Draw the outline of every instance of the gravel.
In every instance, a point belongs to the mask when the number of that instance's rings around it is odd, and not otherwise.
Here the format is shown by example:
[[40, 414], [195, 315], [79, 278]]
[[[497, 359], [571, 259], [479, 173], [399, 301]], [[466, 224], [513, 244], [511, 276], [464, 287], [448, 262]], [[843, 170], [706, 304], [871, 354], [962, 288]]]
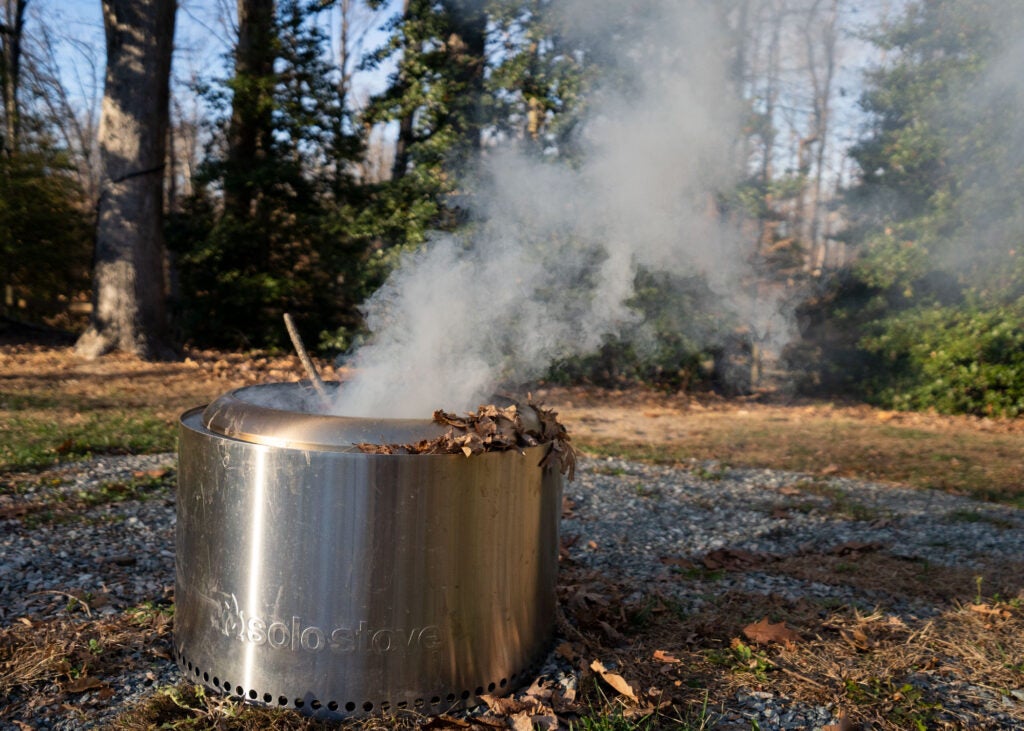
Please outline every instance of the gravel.
[[[998, 559], [1019, 560], [1024, 554], [1024, 511], [937, 492], [905, 489], [842, 478], [821, 478], [770, 470], [724, 469], [711, 463], [684, 470], [611, 459], [584, 459], [565, 493], [572, 511], [563, 519], [563, 535], [573, 539], [568, 557], [579, 566], [637, 586], [664, 580], [671, 570], [661, 559], [696, 560], [722, 548], [778, 557], [826, 552], [844, 544], [881, 544], [891, 554], [942, 565], [973, 567]], [[174, 454], [102, 458], [59, 466], [41, 475], [17, 480], [0, 494], [0, 625], [69, 616], [76, 595], [94, 618], [115, 614], [147, 602], [167, 601], [174, 582]], [[147, 656], [110, 683], [115, 694], [100, 701], [94, 692], [65, 696], [19, 719], [38, 729], [100, 729], [129, 704], [181, 679], [172, 661]], [[908, 616], [925, 617], [937, 610], [923, 601], [905, 602], [865, 590], [822, 584], [753, 569], [717, 576], [714, 589], [779, 595], [786, 598], [827, 597], [868, 610], [882, 601]], [[717, 710], [718, 728], [815, 729], [838, 722], [830, 708], [806, 706], [773, 693], [747, 690], [736, 694], [727, 708]], [[949, 685], [950, 705], [960, 696], [988, 709], [994, 728], [1022, 728], [1005, 712], [1023, 700], [964, 685]], [[679, 587], [677, 599], [688, 609], [700, 608], [702, 591], [698, 580], [664, 584]], [[145, 488], [125, 499], [100, 499], [110, 487], [150, 478]]]

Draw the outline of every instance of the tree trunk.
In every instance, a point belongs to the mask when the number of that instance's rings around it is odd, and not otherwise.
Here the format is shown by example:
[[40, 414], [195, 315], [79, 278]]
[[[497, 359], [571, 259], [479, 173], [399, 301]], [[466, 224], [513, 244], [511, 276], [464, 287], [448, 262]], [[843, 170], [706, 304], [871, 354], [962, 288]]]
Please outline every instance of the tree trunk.
[[0, 80], [2, 80], [2, 92], [5, 124], [4, 128], [3, 151], [9, 157], [16, 151], [19, 132], [20, 110], [18, 100], [20, 74], [21, 46], [24, 24], [24, 16], [28, 0], [5, 0], [5, 13], [3, 21], [0, 25], [0, 33], [3, 37], [0, 46]]
[[[399, 128], [395, 143], [395, 150], [391, 176], [392, 180], [399, 180], [406, 174], [409, 163], [409, 148], [413, 142], [414, 128], [414, 109], [405, 109], [399, 120]], [[400, 70], [399, 75], [400, 94], [404, 97], [404, 91], [410, 83], [406, 71]], [[403, 0], [402, 11], [403, 22], [408, 22], [410, 17], [410, 0]]]
[[170, 356], [166, 333], [162, 208], [169, 102], [169, 84], [176, 0], [102, 0], [108, 59], [99, 136], [103, 177], [98, 205], [94, 271], [94, 307], [91, 325], [76, 344], [76, 353], [92, 359], [116, 349], [150, 359]]
[[256, 193], [252, 186], [253, 171], [269, 149], [272, 126], [273, 105], [270, 99], [275, 57], [275, 31], [274, 0], [238, 0], [238, 40], [235, 53], [235, 83], [228, 137], [228, 152], [229, 172], [224, 181], [225, 211], [243, 220], [251, 216]]
[[488, 17], [483, 5], [475, 0], [453, 0], [450, 10], [453, 34], [447, 40], [448, 52], [451, 56], [455, 72], [455, 80], [460, 90], [460, 98], [455, 104], [453, 129], [460, 139], [463, 148], [471, 157], [480, 151], [482, 140], [481, 134], [484, 125], [482, 104], [485, 86], [487, 23]]

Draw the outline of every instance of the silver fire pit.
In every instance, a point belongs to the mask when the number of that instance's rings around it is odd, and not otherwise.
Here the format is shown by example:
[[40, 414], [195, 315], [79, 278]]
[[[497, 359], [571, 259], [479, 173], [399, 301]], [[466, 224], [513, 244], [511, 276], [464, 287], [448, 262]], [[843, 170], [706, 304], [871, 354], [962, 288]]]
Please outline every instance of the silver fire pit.
[[439, 435], [444, 428], [427, 421], [354, 419], [310, 413], [299, 384], [274, 384], [239, 389], [181, 417], [178, 497], [175, 638], [178, 665], [191, 681], [247, 700], [329, 718], [410, 710], [432, 714], [477, 704], [482, 694], [504, 695], [520, 683], [543, 656], [553, 636], [561, 486], [558, 468], [538, 466], [549, 447], [474, 455], [365, 454], [353, 446], [358, 443], [408, 443]]

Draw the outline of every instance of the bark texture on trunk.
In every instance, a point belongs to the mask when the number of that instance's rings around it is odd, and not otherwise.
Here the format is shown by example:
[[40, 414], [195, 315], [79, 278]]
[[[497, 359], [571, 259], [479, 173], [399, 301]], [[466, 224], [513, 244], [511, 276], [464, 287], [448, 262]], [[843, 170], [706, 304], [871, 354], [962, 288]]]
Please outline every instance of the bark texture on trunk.
[[94, 308], [91, 325], [76, 344], [76, 353], [92, 359], [116, 349], [150, 359], [166, 357], [173, 353], [168, 346], [165, 301], [163, 222], [163, 186], [169, 106], [169, 81], [176, 0], [103, 0], [107, 63], [99, 136], [103, 177], [98, 205], [94, 271]]
[[230, 173], [224, 183], [225, 210], [242, 221], [252, 215], [255, 193], [252, 184], [255, 170], [266, 155], [271, 143], [270, 137], [273, 126], [271, 90], [266, 80], [272, 77], [276, 53], [275, 49], [274, 0], [237, 0], [238, 40], [235, 52], [235, 87], [233, 91], [232, 110], [228, 134], [228, 157]]
[[9, 156], [14, 154], [17, 148], [20, 122], [20, 107], [18, 102], [20, 74], [21, 50], [25, 11], [29, 0], [6, 0], [4, 23], [0, 23], [0, 32], [3, 36], [0, 46], [0, 79], [2, 83], [0, 90], [3, 100], [5, 124], [4, 128], [3, 151]]

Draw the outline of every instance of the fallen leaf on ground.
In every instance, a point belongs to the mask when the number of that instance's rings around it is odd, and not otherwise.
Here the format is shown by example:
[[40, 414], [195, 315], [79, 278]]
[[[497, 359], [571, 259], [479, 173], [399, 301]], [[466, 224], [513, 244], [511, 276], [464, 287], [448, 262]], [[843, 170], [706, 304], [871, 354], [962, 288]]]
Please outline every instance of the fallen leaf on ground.
[[622, 676], [607, 670], [600, 661], [594, 660], [590, 666], [591, 670], [597, 672], [604, 681], [618, 692], [635, 701], [637, 697], [633, 689], [630, 685]]
[[992, 616], [1007, 617], [1011, 616], [1009, 611], [1003, 608], [997, 607], [993, 607], [987, 603], [977, 604], [971, 604], [969, 606], [970, 610], [980, 614]]
[[764, 644], [771, 642], [786, 644], [796, 643], [801, 639], [796, 632], [786, 627], [785, 622], [770, 623], [766, 616], [758, 622], [750, 624], [743, 628], [743, 634], [750, 640]]
[[85, 676], [71, 680], [63, 689], [69, 693], [80, 693], [100, 687], [105, 684], [98, 678], [90, 676]]
[[533, 724], [529, 714], [525, 712], [520, 712], [510, 717], [511, 727], [514, 731], [534, 731]]
[[840, 630], [841, 635], [845, 641], [851, 645], [854, 649], [864, 651], [871, 649], [877, 644], [874, 640], [870, 639], [862, 629], [858, 628], [854, 628], [850, 631]]
[[454, 729], [470, 729], [472, 725], [469, 722], [446, 715], [442, 715], [431, 719], [424, 724], [421, 728], [433, 731], [451, 731]]
[[656, 650], [653, 654], [653, 659], [660, 662], [672, 664], [681, 662], [679, 659], [661, 650]]
[[852, 731], [855, 727], [853, 722], [843, 713], [841, 713], [836, 724], [830, 724], [823, 727], [821, 731]]

